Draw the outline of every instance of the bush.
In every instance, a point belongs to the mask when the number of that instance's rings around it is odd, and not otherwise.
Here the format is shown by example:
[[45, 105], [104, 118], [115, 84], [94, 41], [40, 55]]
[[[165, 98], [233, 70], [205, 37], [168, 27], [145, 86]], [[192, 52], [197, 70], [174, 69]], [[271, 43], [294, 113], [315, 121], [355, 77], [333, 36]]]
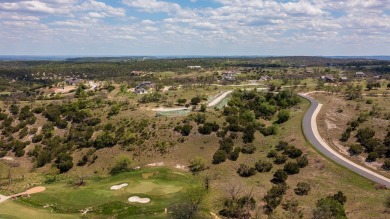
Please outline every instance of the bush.
[[183, 126], [177, 126], [173, 129], [175, 130], [173, 131], [180, 132], [182, 136], [189, 136], [193, 127], [192, 126], [188, 124], [184, 124]]
[[284, 150], [284, 154], [285, 154], [290, 158], [297, 158], [301, 156], [302, 154], [302, 150], [299, 149], [293, 146], [286, 146]]
[[224, 138], [219, 141], [220, 146], [219, 148], [220, 150], [224, 150], [227, 154], [230, 154], [232, 152], [234, 145], [233, 140], [230, 138]]
[[283, 169], [287, 174], [291, 175], [298, 174], [300, 171], [299, 165], [295, 162], [288, 162], [284, 165], [284, 169]]
[[278, 118], [277, 123], [281, 124], [282, 123], [286, 122], [290, 118], [290, 114], [288, 110], [284, 109], [280, 110], [277, 116]]
[[305, 155], [297, 159], [296, 160], [297, 163], [300, 168], [304, 168], [304, 167], [308, 166], [309, 161], [308, 160], [307, 156]]
[[351, 155], [358, 155], [362, 153], [363, 151], [363, 147], [359, 144], [351, 144], [349, 147], [349, 151]]
[[274, 173], [273, 177], [272, 182], [277, 183], [275, 184], [285, 183], [286, 179], [287, 181], [288, 175], [284, 170], [279, 169]]
[[125, 172], [130, 170], [131, 159], [130, 158], [126, 156], [122, 156], [117, 159], [115, 165], [111, 168], [110, 173], [111, 175], [115, 175], [121, 173], [121, 172]]
[[276, 157], [275, 155], [274, 163], [277, 164], [283, 164], [287, 161], [288, 157], [284, 155], [277, 155]]
[[238, 170], [237, 171], [238, 174], [242, 177], [249, 177], [253, 175], [255, 175], [256, 171], [257, 170], [253, 167], [250, 167], [244, 164], [240, 164], [240, 166]]
[[377, 158], [378, 158], [380, 157], [378, 153], [379, 152], [370, 152], [367, 157], [366, 160], [368, 162], [375, 162]]
[[196, 158], [190, 160], [190, 165], [188, 166], [190, 171], [194, 174], [195, 174], [204, 170], [207, 168], [206, 165], [206, 163], [204, 159], [200, 157], [196, 156], [198, 157], [194, 157]]
[[55, 161], [55, 165], [60, 171], [60, 173], [64, 173], [70, 170], [73, 166], [73, 159], [71, 155], [67, 154], [60, 154]]
[[386, 159], [384, 162], [383, 167], [382, 165], [383, 169], [388, 170], [390, 170], [390, 159]]
[[197, 105], [201, 102], [201, 98], [198, 96], [194, 97], [191, 99], [191, 104], [193, 105]]
[[271, 162], [259, 160], [260, 161], [256, 162], [255, 167], [258, 172], [269, 172], [272, 168], [272, 164]]
[[254, 144], [248, 143], [250, 144], [245, 144], [242, 149], [241, 152], [244, 154], [253, 154], [256, 150], [256, 146], [255, 148]]
[[275, 147], [277, 151], [283, 151], [289, 146], [287, 142], [283, 141], [279, 141], [279, 143], [275, 146], [277, 147]]
[[236, 161], [238, 159], [240, 151], [242, 150], [240, 149], [242, 148], [238, 147], [234, 149], [233, 152], [232, 151], [229, 155], [229, 159], [233, 161]]
[[260, 131], [264, 136], [268, 136], [277, 134], [277, 126], [273, 125], [265, 128], [261, 128]]
[[296, 185], [298, 186], [294, 189], [295, 194], [302, 196], [304, 195], [308, 195], [308, 193], [311, 189], [310, 184], [309, 184], [305, 182], [300, 182]]
[[225, 162], [227, 158], [227, 154], [225, 150], [220, 150], [222, 149], [218, 150], [217, 150], [213, 156], [213, 164], [219, 164]]
[[276, 150], [273, 149], [270, 151], [269, 152], [267, 155], [268, 158], [273, 158], [277, 156], [278, 156], [278, 154]]
[[332, 218], [343, 219], [347, 219], [343, 205], [339, 202], [332, 198], [328, 197], [327, 198], [323, 198], [317, 201], [316, 206], [316, 207], [313, 212], [313, 218], [318, 219], [327, 219]]

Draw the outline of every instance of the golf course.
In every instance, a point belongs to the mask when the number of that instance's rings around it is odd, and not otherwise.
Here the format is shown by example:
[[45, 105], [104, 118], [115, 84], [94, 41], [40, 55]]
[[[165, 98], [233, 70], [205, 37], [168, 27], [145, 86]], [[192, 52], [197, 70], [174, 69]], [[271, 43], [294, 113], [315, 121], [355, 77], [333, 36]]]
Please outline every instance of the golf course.
[[[180, 200], [188, 186], [193, 184], [189, 175], [171, 170], [166, 168], [147, 168], [145, 169], [124, 173], [114, 176], [105, 178], [89, 179], [85, 180], [85, 185], [81, 186], [75, 186], [75, 184], [65, 180], [49, 184], [45, 184], [46, 190], [40, 193], [34, 194], [29, 197], [23, 197], [13, 200], [9, 200], [0, 204], [0, 218], [105, 218], [114, 216], [116, 218], [166, 218], [165, 209], [175, 200]], [[145, 199], [148, 203], [142, 203]]]

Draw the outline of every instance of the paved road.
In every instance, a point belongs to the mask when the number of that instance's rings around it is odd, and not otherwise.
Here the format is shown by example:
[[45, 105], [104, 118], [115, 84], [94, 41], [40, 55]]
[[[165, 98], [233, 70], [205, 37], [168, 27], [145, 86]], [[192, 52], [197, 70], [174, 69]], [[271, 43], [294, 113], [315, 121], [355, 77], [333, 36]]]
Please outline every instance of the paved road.
[[208, 107], [213, 107], [217, 105], [219, 103], [228, 95], [234, 91], [227, 91], [225, 92], [216, 98], [208, 104]]
[[304, 94], [298, 94], [302, 97], [310, 101], [311, 105], [310, 107], [304, 116], [303, 123], [302, 125], [304, 134], [309, 142], [319, 151], [324, 155], [332, 160], [337, 163], [357, 173], [362, 176], [375, 182], [379, 184], [384, 185], [388, 188], [390, 188], [390, 179], [389, 179], [366, 168], [355, 163], [344, 157], [334, 150], [323, 140], [319, 134], [316, 121], [316, 118], [322, 106], [319, 102], [312, 98]]

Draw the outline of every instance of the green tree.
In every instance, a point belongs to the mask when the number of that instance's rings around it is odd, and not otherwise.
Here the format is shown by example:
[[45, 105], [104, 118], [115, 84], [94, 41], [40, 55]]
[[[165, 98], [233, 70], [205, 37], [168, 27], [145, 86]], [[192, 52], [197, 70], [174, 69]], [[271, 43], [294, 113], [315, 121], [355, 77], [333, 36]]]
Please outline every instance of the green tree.
[[55, 165], [60, 171], [60, 173], [64, 173], [70, 170], [73, 166], [73, 159], [71, 155], [64, 153], [60, 154], [59, 154], [55, 161]]
[[119, 173], [128, 171], [130, 170], [131, 160], [129, 157], [125, 156], [120, 156], [116, 161], [114, 166], [110, 169], [110, 174], [113, 175], [119, 174]]
[[193, 105], [197, 105], [201, 102], [201, 98], [198, 96], [194, 97], [191, 99], [191, 104]]
[[227, 158], [227, 154], [225, 150], [224, 150], [218, 149], [220, 150], [217, 150], [213, 156], [213, 164], [219, 164], [225, 162]]
[[278, 184], [283, 183], [287, 180], [288, 176], [288, 174], [283, 170], [279, 169], [274, 173], [273, 177], [272, 182]]
[[313, 219], [347, 219], [345, 211], [343, 205], [338, 201], [330, 197], [326, 197], [328, 198], [323, 198], [317, 201], [316, 206], [316, 207], [313, 212]]
[[283, 169], [287, 174], [291, 175], [298, 174], [300, 171], [299, 165], [295, 162], [288, 162], [284, 165], [284, 169]]
[[287, 122], [290, 117], [290, 112], [288, 110], [284, 109], [280, 110], [277, 116], [278, 118], [277, 123], [281, 124], [282, 123]]

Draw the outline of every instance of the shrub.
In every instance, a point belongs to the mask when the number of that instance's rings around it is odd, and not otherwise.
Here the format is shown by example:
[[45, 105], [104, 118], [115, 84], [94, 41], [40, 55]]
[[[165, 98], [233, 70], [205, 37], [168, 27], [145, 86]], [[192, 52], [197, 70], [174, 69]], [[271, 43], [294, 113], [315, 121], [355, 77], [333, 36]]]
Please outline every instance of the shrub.
[[284, 169], [283, 169], [287, 174], [291, 175], [298, 174], [300, 171], [299, 165], [295, 162], [288, 162], [284, 165]]
[[213, 156], [213, 164], [219, 164], [225, 162], [227, 158], [227, 154], [225, 150], [220, 150], [222, 149], [218, 150], [217, 150]]
[[219, 141], [220, 146], [219, 149], [222, 150], [223, 150], [228, 154], [232, 152], [234, 144], [232, 139], [230, 138], [224, 138]]
[[256, 162], [255, 167], [258, 172], [269, 172], [272, 168], [272, 164], [271, 162], [259, 160], [260, 161]]
[[277, 184], [283, 183], [287, 180], [288, 176], [288, 174], [283, 170], [279, 169], [274, 173], [272, 181], [273, 182]]
[[277, 155], [276, 157], [275, 155], [274, 163], [277, 164], [283, 164], [287, 161], [288, 157], [284, 155]]
[[367, 157], [366, 159], [368, 162], [372, 162], [376, 161], [376, 159], [380, 157], [378, 153], [379, 152], [370, 152]]
[[55, 161], [55, 165], [60, 171], [60, 173], [64, 173], [70, 170], [73, 166], [73, 159], [71, 155], [63, 153], [64, 154], [60, 154]]
[[390, 170], [390, 159], [386, 159], [384, 162], [383, 167], [382, 165], [383, 169], [388, 170]]
[[236, 161], [238, 159], [240, 151], [242, 150], [240, 149], [242, 148], [238, 147], [234, 149], [233, 152], [232, 151], [229, 155], [229, 159], [233, 161]]
[[116, 161], [115, 165], [111, 168], [110, 173], [111, 175], [115, 175], [121, 173], [121, 172], [125, 172], [130, 170], [131, 159], [129, 157], [125, 156], [120, 156]]
[[308, 193], [311, 189], [310, 184], [309, 184], [305, 182], [300, 182], [296, 185], [298, 186], [294, 189], [295, 194], [302, 196], [304, 195], [308, 195]]
[[285, 154], [290, 158], [297, 158], [301, 156], [302, 154], [302, 150], [299, 149], [293, 146], [287, 146], [286, 148], [285, 146], [284, 154]]
[[316, 207], [313, 212], [313, 218], [320, 219], [327, 219], [332, 218], [343, 219], [347, 219], [343, 205], [339, 202], [332, 198], [328, 197], [327, 198], [323, 198], [317, 201], [316, 206]]
[[253, 154], [256, 150], [256, 146], [255, 148], [254, 144], [248, 143], [250, 144], [245, 144], [242, 149], [241, 152], [245, 154]]
[[290, 114], [288, 110], [284, 109], [280, 110], [277, 116], [278, 118], [277, 123], [281, 124], [282, 123], [286, 122], [290, 118]]
[[195, 158], [190, 160], [190, 165], [188, 166], [190, 171], [194, 174], [195, 174], [204, 170], [207, 168], [206, 165], [206, 163], [204, 159], [200, 157], [196, 156]]
[[197, 105], [201, 102], [201, 98], [198, 96], [194, 97], [191, 99], [191, 104], [193, 105]]
[[255, 175], [256, 171], [257, 170], [253, 167], [250, 167], [244, 164], [240, 164], [240, 166], [238, 170], [237, 171], [238, 174], [242, 177], [249, 177], [253, 175]]
[[297, 159], [296, 160], [297, 163], [300, 168], [304, 168], [304, 167], [308, 166], [309, 161], [308, 160], [307, 156], [305, 155]]
[[351, 144], [349, 147], [349, 151], [351, 155], [358, 155], [362, 153], [363, 151], [363, 147], [359, 144]]
[[272, 149], [272, 150], [268, 152], [267, 157], [269, 158], [273, 158], [277, 156], [278, 154], [276, 150]]

